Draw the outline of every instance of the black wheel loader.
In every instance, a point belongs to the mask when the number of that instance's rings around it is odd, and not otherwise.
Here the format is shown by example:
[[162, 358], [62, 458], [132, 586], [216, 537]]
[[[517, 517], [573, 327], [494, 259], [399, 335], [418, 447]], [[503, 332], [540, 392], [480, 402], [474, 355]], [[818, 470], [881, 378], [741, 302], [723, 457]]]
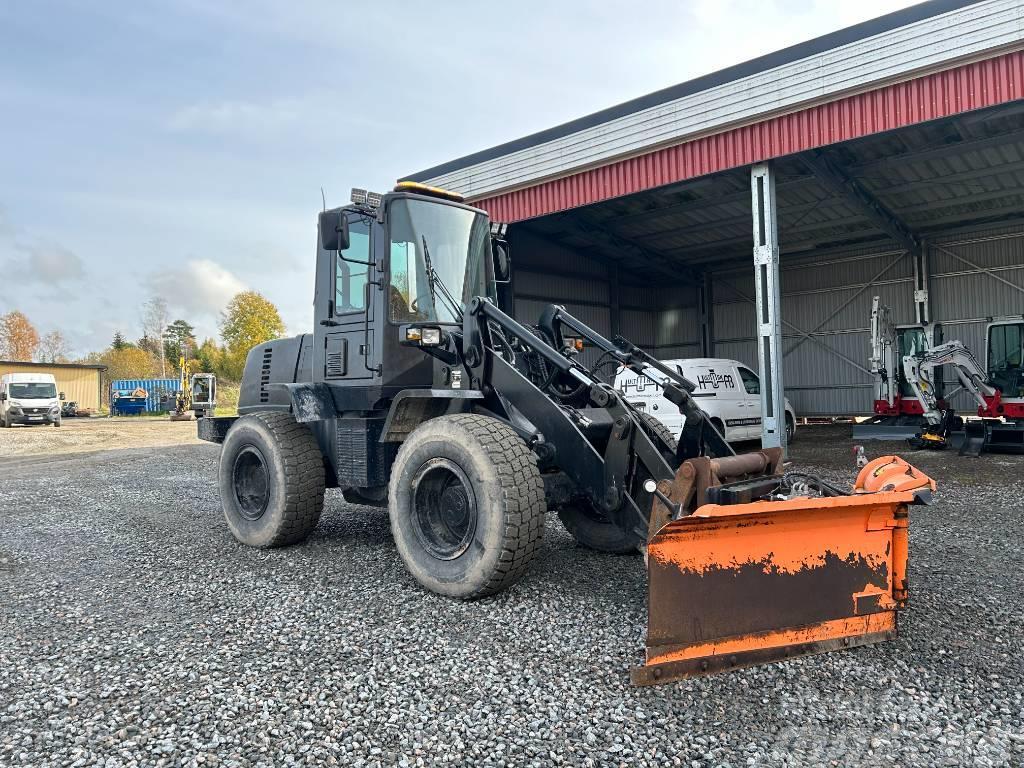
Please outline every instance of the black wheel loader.
[[[199, 437], [222, 444], [218, 482], [225, 516], [235, 538], [251, 546], [272, 547], [301, 542], [318, 524], [326, 488], [339, 488], [349, 501], [387, 507], [397, 551], [414, 579], [430, 591], [468, 600], [496, 593], [523, 577], [540, 546], [547, 512], [554, 511], [581, 545], [609, 553], [644, 552], [649, 578], [647, 662], [632, 671], [635, 684], [648, 684], [885, 639], [896, 631], [896, 610], [906, 599], [908, 506], [927, 497], [935, 483], [895, 457], [865, 468], [851, 492], [800, 472], [784, 471], [778, 447], [737, 456], [691, 398], [692, 383], [622, 338], [607, 339], [557, 305], [548, 306], [534, 325], [524, 325], [496, 306], [496, 285], [509, 279], [509, 249], [501, 228], [453, 193], [405, 181], [385, 196], [354, 190], [352, 205], [320, 213], [313, 333], [257, 345], [247, 356], [237, 417], [200, 419]], [[686, 416], [681, 434], [673, 435], [602, 379], [607, 366], [648, 376]], [[583, 346], [599, 354], [597, 363], [585, 367], [578, 352]]]

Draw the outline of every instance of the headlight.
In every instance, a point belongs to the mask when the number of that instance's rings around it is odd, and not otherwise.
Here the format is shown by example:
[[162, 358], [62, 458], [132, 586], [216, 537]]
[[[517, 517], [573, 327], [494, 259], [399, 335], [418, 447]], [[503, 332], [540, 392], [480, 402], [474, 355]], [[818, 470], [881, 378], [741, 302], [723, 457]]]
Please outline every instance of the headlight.
[[442, 332], [440, 328], [434, 327], [410, 327], [406, 329], [406, 342], [412, 342], [417, 343], [421, 346], [440, 346], [442, 339]]
[[52, 415], [57, 414], [60, 412], [60, 408], [58, 406], [54, 406], [50, 408], [50, 414]]

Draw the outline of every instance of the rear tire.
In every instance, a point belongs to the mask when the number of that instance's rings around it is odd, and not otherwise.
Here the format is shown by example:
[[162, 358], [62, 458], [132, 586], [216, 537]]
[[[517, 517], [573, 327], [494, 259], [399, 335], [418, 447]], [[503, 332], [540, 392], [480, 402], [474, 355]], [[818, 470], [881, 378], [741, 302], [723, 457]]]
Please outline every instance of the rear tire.
[[226, 521], [234, 537], [240, 542], [253, 547], [268, 548], [290, 545], [304, 540], [318, 523], [323, 507], [325, 480], [323, 458], [316, 440], [307, 425], [296, 422], [290, 413], [267, 412], [241, 417], [228, 430], [221, 452], [218, 482]]
[[786, 439], [787, 445], [793, 443], [795, 439], [795, 422], [793, 417], [787, 412], [785, 416], [786, 434]]
[[[587, 500], [580, 500], [559, 509], [558, 516], [566, 530], [570, 533], [579, 545], [600, 552], [610, 554], [634, 554], [642, 550], [646, 540], [631, 531], [624, 531], [613, 523]], [[677, 440], [670, 430], [653, 415], [639, 411], [638, 416], [642, 428], [652, 437], [657, 436], [663, 439], [671, 448], [671, 454], [665, 457], [673, 462]]]
[[393, 465], [389, 491], [389, 517], [397, 549], [410, 574], [426, 589], [447, 596], [469, 600], [496, 593], [519, 581], [540, 547], [546, 509], [543, 483], [533, 455], [513, 428], [495, 419], [477, 414], [463, 414], [434, 418], [418, 426], [403, 443]]

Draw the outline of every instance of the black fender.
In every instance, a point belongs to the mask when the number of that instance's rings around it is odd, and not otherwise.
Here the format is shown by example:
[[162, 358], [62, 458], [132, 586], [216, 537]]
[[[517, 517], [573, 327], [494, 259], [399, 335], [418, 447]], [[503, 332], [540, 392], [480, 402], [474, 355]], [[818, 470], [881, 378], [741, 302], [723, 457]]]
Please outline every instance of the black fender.
[[423, 389], [407, 389], [398, 393], [392, 401], [380, 439], [381, 442], [401, 442], [420, 424], [432, 418], [452, 413], [468, 412], [473, 406], [474, 402], [485, 399], [483, 393], [477, 390]]
[[301, 382], [297, 383], [271, 383], [266, 385], [267, 390], [288, 393], [288, 404], [264, 404], [239, 408], [239, 413], [278, 410], [279, 411], [291, 411], [296, 421], [302, 423], [325, 421], [337, 417], [337, 411], [331, 389], [326, 383]]

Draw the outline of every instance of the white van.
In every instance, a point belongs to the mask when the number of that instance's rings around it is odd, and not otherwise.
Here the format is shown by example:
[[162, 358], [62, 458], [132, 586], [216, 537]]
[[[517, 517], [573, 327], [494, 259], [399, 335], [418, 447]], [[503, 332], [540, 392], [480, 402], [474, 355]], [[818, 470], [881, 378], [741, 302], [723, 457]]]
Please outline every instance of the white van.
[[16, 424], [50, 424], [61, 427], [61, 412], [60, 399], [63, 399], [63, 392], [58, 396], [55, 378], [52, 374], [11, 373], [0, 376], [0, 427], [10, 427]]
[[[660, 361], [665, 365], [676, 370], [697, 386], [692, 395], [728, 442], [761, 439], [761, 409], [759, 376], [736, 360], [713, 358], [695, 358]], [[616, 377], [615, 386], [633, 405], [656, 417], [676, 435], [680, 433], [685, 419], [676, 406], [664, 397], [661, 385], [624, 368]], [[790, 443], [795, 437], [796, 415], [787, 398], [785, 402], [787, 436]], [[651, 370], [651, 378], [660, 379], [660, 374]]]

